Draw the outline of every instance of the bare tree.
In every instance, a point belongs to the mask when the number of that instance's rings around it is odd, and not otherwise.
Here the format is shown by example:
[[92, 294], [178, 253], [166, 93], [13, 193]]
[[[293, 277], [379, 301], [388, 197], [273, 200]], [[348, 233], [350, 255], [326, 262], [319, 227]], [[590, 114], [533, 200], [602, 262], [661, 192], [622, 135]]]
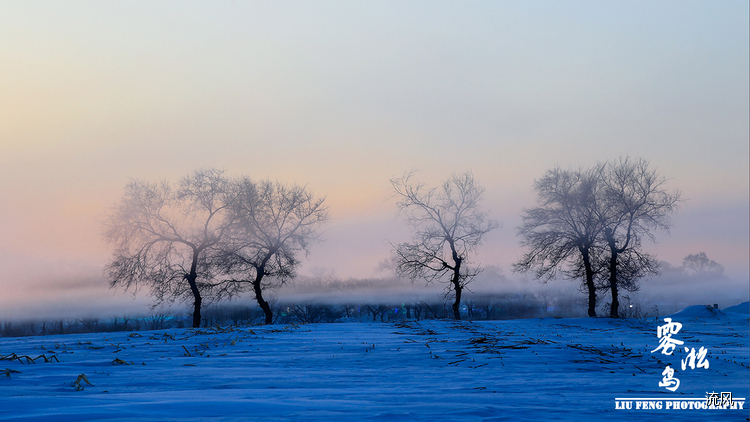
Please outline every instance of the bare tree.
[[690, 275], [697, 276], [722, 276], [725, 268], [720, 264], [708, 258], [706, 252], [701, 252], [696, 254], [690, 254], [683, 259], [682, 269]]
[[453, 291], [455, 295], [453, 306], [454, 319], [460, 320], [460, 305], [463, 289], [482, 269], [471, 266], [470, 255], [481, 243], [486, 234], [500, 225], [496, 222], [487, 218], [487, 214], [479, 209], [480, 199], [484, 190], [477, 184], [471, 172], [453, 175], [439, 188], [426, 188], [423, 184], [413, 181], [413, 171], [399, 178], [390, 180], [398, 200], [399, 212], [405, 213], [413, 231], [413, 241], [394, 246], [397, 263], [397, 273], [412, 280], [423, 279], [428, 282], [439, 281], [448, 282], [447, 292]]
[[227, 207], [233, 202], [233, 193], [229, 182], [220, 170], [209, 169], [197, 171], [181, 180], [176, 188], [166, 182], [150, 183], [133, 180], [126, 187], [124, 197], [108, 217], [104, 236], [115, 248], [113, 259], [105, 268], [112, 287], [120, 287], [137, 289], [142, 285], [148, 286], [158, 305], [166, 301], [194, 299], [193, 327], [200, 327], [203, 296], [212, 291], [212, 274], [215, 270], [207, 259], [207, 251], [223, 239], [232, 221]]
[[597, 212], [600, 169], [570, 171], [556, 168], [548, 171], [541, 179], [535, 181], [538, 207], [524, 210], [523, 222], [518, 231], [522, 245], [528, 250], [514, 265], [514, 272], [525, 272], [534, 270], [535, 278], [547, 281], [554, 278], [559, 271], [569, 279], [583, 279], [583, 287], [588, 294], [588, 316], [596, 317], [596, 295], [595, 276], [600, 270], [600, 258], [604, 253], [596, 241], [604, 228]]
[[307, 303], [302, 304], [296, 304], [292, 305], [288, 308], [292, 315], [298, 319], [301, 323], [317, 323], [323, 321], [332, 322], [339, 316], [333, 306], [325, 304]]
[[642, 251], [642, 241], [644, 237], [654, 240], [653, 229], [668, 229], [671, 224], [669, 217], [679, 204], [679, 192], [665, 190], [664, 185], [666, 180], [650, 169], [647, 160], [622, 158], [603, 164], [598, 164], [591, 169], [574, 171], [551, 170], [535, 184], [540, 206], [526, 211], [519, 232], [523, 245], [530, 249], [514, 266], [516, 271], [536, 270], [535, 277], [550, 280], [559, 268], [570, 278], [584, 278], [589, 298], [588, 315], [595, 316], [596, 290], [604, 291], [609, 290], [612, 296], [610, 304], [610, 317], [618, 317], [619, 301], [619, 289], [636, 292], [640, 278], [657, 272], [658, 264], [654, 256]]
[[376, 321], [377, 315], [380, 314], [381, 316], [381, 322], [384, 322], [385, 318], [384, 315], [387, 311], [387, 307], [384, 305], [372, 305], [368, 304], [364, 307], [370, 312], [373, 321]]
[[267, 180], [256, 184], [247, 177], [236, 182], [238, 197], [231, 207], [231, 213], [235, 222], [227, 241], [217, 246], [216, 261], [223, 269], [225, 279], [221, 284], [236, 286], [240, 288], [248, 285], [252, 287], [257, 302], [265, 314], [265, 324], [271, 324], [273, 320], [273, 313], [269, 304], [263, 297], [263, 290], [277, 287], [296, 275], [296, 270], [300, 263], [296, 255], [301, 252], [308, 253], [310, 244], [318, 238], [318, 229], [328, 218], [328, 210], [323, 204], [325, 198], [316, 198], [306, 186], [288, 185]]
[[642, 239], [646, 237], [655, 241], [653, 231], [657, 229], [668, 230], [671, 225], [670, 215], [676, 210], [680, 202], [680, 193], [676, 190], [670, 191], [665, 188], [666, 180], [654, 169], [650, 169], [648, 160], [625, 157], [609, 162], [602, 168], [603, 174], [601, 178], [600, 203], [596, 210], [599, 214], [604, 228], [603, 232], [609, 252], [608, 266], [609, 274], [609, 287], [612, 298], [609, 317], [615, 318], [619, 317], [618, 286], [623, 285], [630, 291], [637, 288], [634, 281], [645, 275], [657, 273], [658, 263], [654, 256], [642, 252]]

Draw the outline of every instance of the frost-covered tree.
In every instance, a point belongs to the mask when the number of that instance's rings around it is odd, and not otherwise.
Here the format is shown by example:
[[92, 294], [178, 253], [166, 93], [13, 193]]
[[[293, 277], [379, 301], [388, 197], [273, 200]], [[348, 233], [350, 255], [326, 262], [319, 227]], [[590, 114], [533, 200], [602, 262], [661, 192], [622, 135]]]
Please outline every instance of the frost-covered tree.
[[610, 318], [619, 318], [619, 307], [618, 288], [622, 286], [631, 291], [636, 288], [635, 281], [643, 276], [657, 273], [658, 262], [654, 256], [644, 252], [642, 246], [642, 239], [647, 238], [655, 240], [654, 230], [668, 230], [671, 225], [671, 215], [677, 208], [680, 202], [680, 192], [666, 188], [666, 179], [649, 166], [648, 160], [625, 157], [606, 163], [602, 168], [600, 198], [597, 209], [604, 229], [603, 233], [609, 253], [608, 270], [609, 289], [611, 294]]
[[223, 280], [218, 284], [241, 289], [247, 287], [252, 288], [256, 301], [264, 312], [266, 325], [273, 323], [273, 315], [270, 305], [263, 296], [264, 291], [277, 287], [295, 276], [300, 262], [297, 256], [301, 253], [308, 254], [310, 245], [318, 239], [318, 231], [328, 218], [328, 211], [324, 204], [325, 198], [317, 198], [306, 186], [290, 185], [267, 180], [256, 183], [246, 177], [235, 182], [237, 196], [230, 208], [232, 224], [229, 234], [221, 244], [217, 244], [213, 252], [214, 259], [223, 272]]
[[453, 175], [439, 188], [427, 188], [422, 184], [413, 180], [413, 171], [400, 178], [392, 179], [391, 183], [397, 198], [399, 211], [405, 213], [407, 220], [413, 231], [412, 241], [394, 246], [397, 265], [397, 273], [412, 280], [422, 279], [428, 282], [439, 281], [448, 283], [448, 292], [453, 291], [456, 296], [452, 307], [455, 320], [460, 320], [460, 305], [462, 293], [466, 285], [482, 270], [478, 267], [471, 265], [471, 255], [488, 232], [498, 227], [498, 223], [489, 219], [486, 212], [480, 210], [479, 206], [483, 190], [476, 182], [471, 172]]
[[720, 264], [708, 258], [706, 252], [698, 252], [700, 253], [687, 255], [683, 260], [682, 269], [690, 275], [697, 276], [714, 276], [714, 277], [723, 275], [724, 271], [724, 267]]
[[610, 304], [610, 317], [619, 317], [619, 290], [636, 291], [638, 279], [657, 272], [658, 264], [654, 256], [643, 251], [643, 238], [654, 240], [654, 231], [660, 229], [667, 230], [671, 224], [670, 216], [676, 209], [680, 200], [679, 192], [665, 189], [665, 180], [642, 159], [621, 158], [589, 168], [572, 171], [553, 169], [535, 183], [539, 206], [524, 211], [523, 223], [519, 230], [522, 245], [528, 249], [521, 259], [514, 264], [514, 270], [523, 272], [534, 270], [536, 278], [547, 280], [553, 278], [560, 269], [568, 278], [582, 278], [589, 297], [588, 316], [595, 316], [596, 291], [609, 291], [612, 297]]
[[157, 304], [173, 300], [193, 301], [192, 325], [199, 328], [201, 319], [201, 307], [206, 295], [211, 295], [213, 291], [212, 278], [217, 269], [208, 258], [208, 251], [224, 239], [234, 220], [227, 210], [235, 197], [230, 182], [219, 169], [198, 170], [183, 179], [175, 186], [167, 182], [154, 183], [132, 180], [126, 187], [124, 196], [107, 218], [104, 236], [115, 248], [112, 260], [105, 268], [111, 286], [137, 290], [141, 285], [148, 287]]
[[600, 186], [600, 167], [589, 170], [564, 170], [557, 168], [550, 170], [534, 184], [537, 195], [537, 206], [524, 210], [522, 224], [517, 231], [526, 250], [522, 257], [513, 266], [516, 272], [534, 272], [535, 278], [547, 281], [554, 278], [559, 271], [568, 278], [583, 280], [583, 289], [588, 293], [588, 315], [592, 317], [596, 316], [596, 290], [595, 277], [601, 270], [601, 263], [604, 250], [599, 239], [604, 228], [597, 212]]

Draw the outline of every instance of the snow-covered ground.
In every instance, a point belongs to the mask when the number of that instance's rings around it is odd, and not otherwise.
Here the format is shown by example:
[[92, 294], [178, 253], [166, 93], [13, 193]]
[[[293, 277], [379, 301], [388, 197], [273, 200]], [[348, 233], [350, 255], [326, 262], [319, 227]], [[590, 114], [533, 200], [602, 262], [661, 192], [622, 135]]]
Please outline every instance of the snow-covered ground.
[[[0, 421], [75, 421], [90, 420], [189, 421], [280, 420], [330, 421], [381, 420], [530, 420], [745, 420], [748, 416], [748, 314], [714, 313], [698, 308], [671, 317], [684, 326], [672, 337], [693, 348], [707, 347], [709, 368], [680, 369], [680, 361], [687, 355], [680, 348], [671, 355], [651, 351], [658, 347], [657, 328], [664, 320], [563, 319], [551, 318], [484, 322], [416, 321], [393, 323], [349, 323], [123, 332], [0, 339]], [[743, 409], [686, 409], [636, 410], [637, 400], [632, 401], [633, 410], [616, 409], [628, 399], [653, 398], [666, 406], [686, 398], [705, 399], [707, 392], [732, 392], [734, 401], [744, 400]], [[658, 386], [666, 365], [676, 369], [674, 377], [681, 381], [675, 393]]]

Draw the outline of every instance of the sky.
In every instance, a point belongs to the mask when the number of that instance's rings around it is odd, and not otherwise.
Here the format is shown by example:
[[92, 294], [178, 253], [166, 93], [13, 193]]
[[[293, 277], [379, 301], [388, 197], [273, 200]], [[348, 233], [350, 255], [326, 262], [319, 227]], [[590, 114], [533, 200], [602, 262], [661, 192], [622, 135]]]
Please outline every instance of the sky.
[[320, 242], [303, 261], [301, 274], [324, 270], [342, 278], [378, 276], [378, 264], [390, 255], [390, 244], [408, 240], [408, 226], [397, 215], [389, 180], [415, 168], [423, 182], [434, 186], [455, 172], [472, 171], [485, 190], [483, 206], [503, 226], [491, 233], [477, 253], [477, 262], [500, 267], [506, 276], [522, 252], [516, 232], [523, 209], [534, 206], [533, 182], [552, 167], [575, 168], [623, 156], [645, 157], [686, 199], [669, 233], [657, 233], [657, 243], [645, 245], [661, 259], [678, 266], [686, 255], [701, 252], [725, 266], [727, 275], [746, 284], [749, 272], [749, 60], [748, 2], [722, 1], [555, 2], [537, 1], [294, 2], [0, 1], [0, 286], [6, 310], [45, 300], [52, 304], [86, 301], [108, 308], [132, 298], [108, 291], [101, 270], [113, 253], [102, 237], [102, 224], [130, 179], [175, 181], [199, 168], [216, 167], [234, 175], [304, 184], [326, 200], [331, 217]]

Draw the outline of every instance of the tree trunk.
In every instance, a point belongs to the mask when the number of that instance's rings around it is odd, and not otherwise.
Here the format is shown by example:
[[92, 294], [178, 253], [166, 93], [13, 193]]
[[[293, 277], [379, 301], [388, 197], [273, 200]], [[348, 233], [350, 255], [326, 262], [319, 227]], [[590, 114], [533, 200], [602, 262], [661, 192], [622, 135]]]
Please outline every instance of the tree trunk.
[[265, 301], [262, 295], [261, 285], [261, 281], [263, 277], [261, 270], [259, 270], [258, 274], [254, 282], [253, 281], [253, 286], [257, 302], [263, 311], [265, 315], [265, 320], [264, 324], [267, 325], [272, 324], [273, 320], [273, 316], [272, 311], [267, 301]]
[[185, 278], [188, 282], [192, 293], [194, 297], [194, 308], [192, 320], [192, 328], [199, 328], [201, 320], [201, 312], [202, 298], [196, 284], [197, 275], [194, 270], [189, 274], [185, 275]]
[[610, 251], [609, 270], [609, 281], [612, 299], [610, 310], [610, 318], [619, 318], [619, 305], [617, 285], [617, 262], [618, 254], [625, 249], [618, 249], [614, 238], [613, 231], [609, 229], [605, 229], [605, 233]]
[[611, 303], [610, 312], [610, 318], [619, 318], [619, 302], [618, 298], [617, 275], [617, 251], [613, 250], [610, 258], [609, 267], [610, 274], [609, 279], [612, 299]]
[[193, 320], [192, 324], [193, 328], [199, 328], [201, 320], [201, 312], [202, 298], [196, 283], [197, 277], [197, 267], [198, 257], [200, 252], [197, 248], [193, 247], [193, 252], [191, 268], [189, 274], [185, 274], [185, 278], [188, 282], [192, 293], [194, 297], [194, 303]]
[[610, 285], [612, 293], [612, 300], [610, 312], [610, 317], [615, 318], [619, 318], [619, 306], [617, 272], [617, 263], [618, 255], [626, 251], [631, 240], [631, 232], [633, 220], [631, 219], [629, 222], [626, 233], [626, 237], [623, 245], [618, 249], [614, 235], [614, 231], [609, 228], [605, 229], [605, 233], [611, 253], [609, 268], [610, 272]]
[[461, 320], [460, 309], [460, 305], [462, 292], [462, 288], [458, 282], [454, 283], [455, 295], [455, 300], [452, 306], [454, 317], [457, 320]]
[[460, 271], [462, 262], [462, 258], [457, 255], [454, 244], [452, 240], [449, 241], [452, 253], [452, 257], [455, 264], [453, 268], [453, 274], [451, 282], [452, 281], [455, 292], [455, 300], [452, 307], [453, 308], [454, 318], [457, 320], [461, 320], [460, 311], [460, 305], [462, 290], [460, 275]]
[[588, 300], [588, 317], [596, 317], [596, 294], [594, 282], [593, 280], [594, 276], [593, 270], [591, 265], [589, 252], [588, 248], [580, 247], [579, 249], [581, 253], [583, 258], [586, 278], [586, 287], [587, 285], [589, 299]]

